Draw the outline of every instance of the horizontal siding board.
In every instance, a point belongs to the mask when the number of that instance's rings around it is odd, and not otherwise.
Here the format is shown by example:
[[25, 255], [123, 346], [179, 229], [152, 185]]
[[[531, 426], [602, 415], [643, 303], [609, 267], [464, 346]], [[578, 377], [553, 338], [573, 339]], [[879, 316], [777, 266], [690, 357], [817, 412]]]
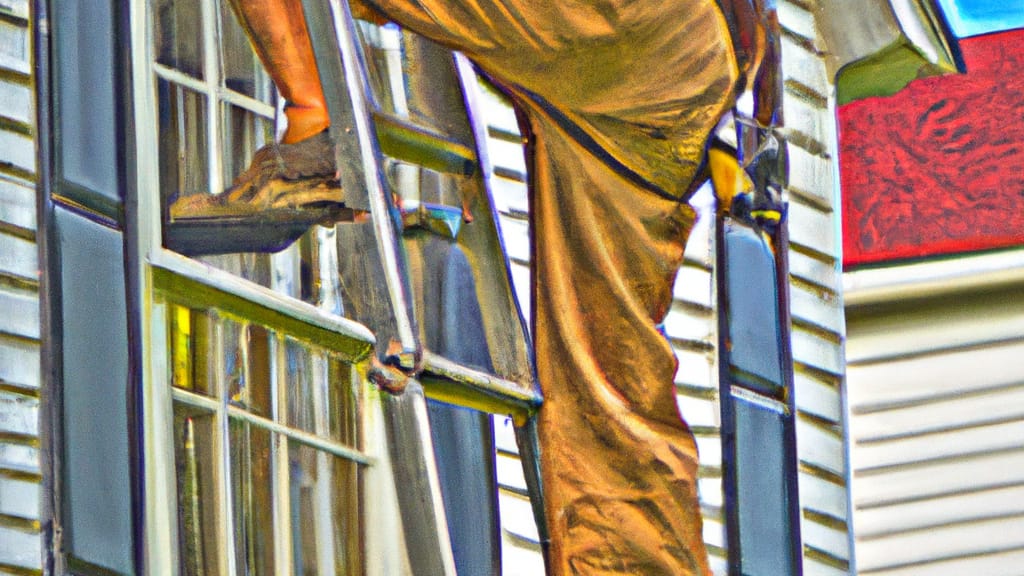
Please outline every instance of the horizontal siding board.
[[846, 530], [830, 526], [805, 518], [801, 524], [801, 536], [804, 544], [813, 548], [826, 551], [829, 555], [842, 560], [850, 559], [848, 536]]
[[28, 230], [36, 230], [36, 217], [35, 190], [26, 184], [0, 176], [0, 220], [17, 227]]
[[947, 459], [956, 459], [978, 453], [988, 453], [1014, 449], [1024, 444], [1024, 419], [1019, 420], [940, 433], [857, 445], [854, 464], [857, 470], [866, 470]]
[[788, 229], [791, 243], [801, 246], [816, 252], [830, 255], [836, 253], [836, 237], [833, 225], [833, 216], [831, 212], [825, 212], [814, 206], [808, 204], [795, 196], [788, 205], [789, 225]]
[[0, 335], [0, 381], [22, 387], [39, 388], [40, 382], [40, 345], [36, 342], [29, 342]]
[[39, 428], [38, 416], [39, 412], [39, 399], [7, 392], [0, 391], [0, 434], [9, 434], [21, 436], [37, 436]]
[[38, 533], [28, 532], [0, 525], [0, 564], [6, 564], [12, 566], [37, 569], [41, 562], [42, 556], [41, 539]]
[[495, 168], [499, 167], [507, 170], [511, 170], [524, 175], [526, 174], [526, 167], [524, 153], [522, 144], [518, 141], [514, 142], [493, 138], [489, 140], [489, 146], [490, 160]]
[[1001, 551], [993, 550], [987, 553], [976, 555], [972, 557], [947, 559], [895, 568], [859, 571], [864, 576], [1019, 576], [1024, 565], [1024, 549]]
[[817, 476], [812, 475], [801, 471], [798, 476], [800, 504], [802, 508], [826, 515], [844, 521], [848, 521], [848, 512], [846, 487]]
[[696, 387], [709, 390], [717, 390], [717, 377], [716, 370], [711, 352], [675, 349], [675, 354], [678, 364], [675, 381], [679, 385]]
[[25, 84], [4, 79], [0, 77], [0, 112], [0, 116], [26, 124], [31, 124], [34, 120], [32, 104], [32, 94], [31, 87]]
[[[961, 494], [864, 510], [857, 517], [856, 526], [858, 538], [865, 540], [885, 540], [887, 536], [902, 532], [930, 530], [955, 523], [964, 523], [980, 519], [1002, 517], [1013, 515], [1024, 518], [1024, 484], [999, 489]], [[1021, 526], [1020, 543], [1024, 547], [1024, 525]]]
[[0, 232], [0, 274], [10, 275], [26, 280], [37, 281], [39, 272], [38, 259], [38, 249], [34, 242]]
[[39, 451], [37, 447], [18, 444], [8, 444], [0, 443], [0, 471], [7, 470], [21, 473], [38, 474], [40, 470], [39, 465]]
[[724, 525], [720, 520], [713, 518], [705, 518], [703, 524], [703, 534], [705, 543], [715, 547], [722, 548], [726, 548], [726, 534]]
[[517, 119], [514, 111], [503, 96], [499, 95], [490, 89], [485, 89], [481, 100], [482, 106], [483, 116], [490, 127], [509, 133], [518, 133], [519, 131]]
[[528, 209], [528, 189], [525, 183], [515, 180], [499, 176], [494, 176], [491, 180], [494, 201], [497, 209], [504, 214], [520, 213], [525, 214]]
[[951, 397], [943, 401], [858, 415], [853, 426], [853, 435], [858, 443], [901, 436], [916, 435], [952, 429], [958, 429], [1012, 420], [1024, 420], [1024, 386], [961, 397]]
[[39, 328], [39, 305], [37, 297], [16, 293], [8, 292], [0, 290], [0, 310], [5, 311], [0, 316], [0, 332], [32, 339], [38, 339], [40, 335]]
[[500, 486], [525, 493], [527, 487], [522, 466], [520, 460], [516, 457], [506, 453], [499, 453], [496, 459], [496, 466], [497, 480]]
[[505, 249], [507, 254], [510, 259], [517, 260], [521, 262], [528, 262], [530, 257], [530, 246], [528, 226], [526, 221], [519, 220], [508, 218], [504, 218], [501, 223], [501, 228]]
[[789, 183], [791, 188], [825, 207], [832, 207], [832, 191], [833, 165], [831, 160], [823, 158], [792, 144], [787, 144], [789, 168]]
[[690, 426], [705, 427], [720, 427], [721, 423], [719, 403], [701, 398], [696, 398], [680, 394], [676, 394], [677, 404], [683, 417]]
[[866, 474], [855, 470], [855, 483], [854, 500], [858, 509], [868, 508], [939, 497], [947, 495], [1024, 484], [1024, 448], [1013, 452], [977, 455], [888, 471]]
[[1002, 549], [1014, 547], [1024, 547], [1024, 516], [1012, 517], [975, 522], [970, 524], [940, 527], [873, 540], [860, 540], [858, 548], [858, 564], [864, 572], [892, 566], [923, 562], [932, 559], [974, 555], [995, 549]]
[[711, 271], [693, 266], [683, 266], [677, 274], [673, 290], [673, 295], [676, 300], [708, 308], [712, 308]]
[[503, 528], [517, 537], [535, 543], [539, 542], [537, 528], [534, 520], [532, 508], [528, 498], [503, 490], [499, 490], [499, 512]]
[[836, 567], [811, 558], [805, 558], [803, 566], [803, 576], [850, 576], [850, 571]]
[[663, 322], [665, 334], [674, 339], [699, 342], [704, 342], [713, 337], [715, 327], [714, 320], [710, 312], [695, 311], [687, 308], [677, 303], [673, 305]]
[[785, 80], [792, 80], [810, 89], [819, 96], [826, 97], [831, 90], [825, 63], [819, 56], [791, 38], [783, 35], [781, 39], [781, 56], [784, 63], [783, 74]]
[[786, 93], [783, 102], [783, 112], [786, 130], [795, 131], [812, 140], [818, 145], [824, 147], [828, 141], [827, 127], [821, 120], [822, 116], [828, 114], [827, 109], [821, 107], [821, 102], [801, 97], [792, 93]]
[[792, 285], [790, 289], [791, 316], [796, 320], [809, 324], [824, 331], [830, 332], [837, 336], [842, 333], [843, 325], [842, 309], [837, 297], [831, 292], [802, 285]]
[[35, 149], [34, 142], [31, 137], [8, 130], [0, 129], [0, 167], [5, 164], [29, 173], [35, 173]]
[[837, 343], [826, 338], [819, 334], [810, 331], [800, 326], [794, 326], [792, 332], [793, 358], [795, 362], [801, 363], [821, 371], [837, 375], [842, 374], [844, 365], [842, 356], [842, 352]]
[[0, 13], [9, 15], [26, 20], [29, 18], [29, 4], [28, 0], [2, 0], [0, 3]]
[[1024, 355], [1024, 339], [964, 350], [935, 353], [882, 363], [851, 366], [848, 371], [851, 408], [855, 413], [865, 413], [903, 404], [924, 402], [932, 399], [962, 394], [973, 391], [1000, 388], [1024, 383], [1024, 372], [1020, 363]]
[[794, 373], [794, 396], [798, 411], [810, 414], [822, 419], [839, 424], [842, 420], [842, 399], [839, 392], [839, 386], [836, 382], [823, 380], [817, 375], [798, 369]]
[[797, 451], [800, 460], [817, 468], [823, 469], [840, 476], [845, 476], [845, 450], [842, 435], [838, 432], [826, 429], [799, 417], [796, 419]]
[[539, 544], [533, 544], [510, 536], [507, 532], [503, 532], [502, 545], [502, 576], [535, 576], [544, 574], [544, 566]]
[[724, 506], [724, 494], [721, 477], [698, 477], [698, 488], [700, 500], [703, 505], [720, 508]]
[[785, 29], [809, 41], [814, 41], [817, 36], [816, 26], [814, 16], [811, 12], [790, 2], [778, 2], [776, 5], [779, 19]]
[[1005, 292], [988, 294], [983, 298], [966, 298], [961, 295], [942, 300], [927, 306], [902, 306], [898, 314], [872, 315], [851, 314], [847, 320], [847, 330], [852, 335], [847, 346], [848, 362], [852, 365], [894, 360], [907, 355], [954, 352], [958, 348], [975, 348], [988, 344], [1021, 340], [1024, 323], [1024, 301], [1019, 288]]
[[821, 287], [828, 290], [837, 290], [839, 282], [839, 274], [836, 258], [824, 257], [818, 254], [810, 255], [792, 249], [789, 254], [789, 269], [790, 275], [804, 282]]
[[40, 520], [40, 506], [42, 501], [41, 486], [35, 482], [12, 478], [0, 478], [0, 514], [36, 521]]
[[0, 19], [0, 68], [6, 69], [28, 75], [31, 71], [31, 58], [30, 37], [28, 29], [24, 26]]
[[720, 467], [722, 464], [722, 444], [720, 434], [716, 431], [705, 433], [694, 433], [701, 465], [709, 467]]

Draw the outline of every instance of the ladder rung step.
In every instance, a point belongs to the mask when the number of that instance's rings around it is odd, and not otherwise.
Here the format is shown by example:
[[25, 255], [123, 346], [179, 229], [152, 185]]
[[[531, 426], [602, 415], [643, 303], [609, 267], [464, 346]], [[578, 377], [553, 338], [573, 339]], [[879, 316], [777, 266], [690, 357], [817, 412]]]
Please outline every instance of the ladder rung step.
[[523, 422], [543, 403], [540, 394], [519, 383], [503, 379], [482, 371], [467, 367], [437, 354], [424, 350], [423, 355], [423, 371], [419, 377], [427, 396], [433, 399], [492, 413], [512, 415], [517, 422]]
[[442, 135], [415, 125], [406, 120], [375, 111], [373, 118], [381, 150], [385, 154], [396, 159], [429, 168], [441, 172], [466, 176], [472, 176], [477, 168], [476, 153], [466, 146]]

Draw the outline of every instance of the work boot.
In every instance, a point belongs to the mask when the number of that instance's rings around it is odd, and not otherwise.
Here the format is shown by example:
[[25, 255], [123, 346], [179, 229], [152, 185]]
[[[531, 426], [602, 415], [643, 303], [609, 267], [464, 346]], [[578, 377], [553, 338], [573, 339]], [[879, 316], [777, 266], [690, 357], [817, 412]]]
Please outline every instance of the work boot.
[[274, 210], [297, 210], [344, 205], [344, 196], [338, 178], [335, 159], [334, 144], [328, 133], [324, 132], [294, 144], [270, 144], [257, 151], [248, 168], [234, 181], [233, 186], [220, 194], [199, 194], [179, 198], [170, 208], [171, 219], [194, 218], [233, 217], [267, 213]]

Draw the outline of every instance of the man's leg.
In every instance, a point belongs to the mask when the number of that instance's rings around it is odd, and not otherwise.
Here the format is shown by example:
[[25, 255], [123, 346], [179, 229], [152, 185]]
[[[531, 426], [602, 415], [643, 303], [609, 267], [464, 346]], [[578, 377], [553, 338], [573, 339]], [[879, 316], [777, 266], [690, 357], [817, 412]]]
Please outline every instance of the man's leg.
[[691, 208], [636, 187], [588, 153], [540, 113], [531, 114], [535, 136], [532, 211], [534, 238], [534, 334], [538, 376], [545, 396], [539, 422], [546, 509], [551, 537], [551, 574], [703, 576], [709, 574], [696, 486], [698, 461], [695, 442], [677, 408], [673, 382], [677, 363], [669, 343], [656, 327], [672, 303], [672, 286], [695, 215]]
[[288, 144], [299, 142], [324, 131], [330, 124], [324, 96], [300, 0], [230, 0], [240, 22], [250, 38], [257, 54], [271, 78], [286, 101], [285, 113], [288, 120], [288, 128], [281, 142]]

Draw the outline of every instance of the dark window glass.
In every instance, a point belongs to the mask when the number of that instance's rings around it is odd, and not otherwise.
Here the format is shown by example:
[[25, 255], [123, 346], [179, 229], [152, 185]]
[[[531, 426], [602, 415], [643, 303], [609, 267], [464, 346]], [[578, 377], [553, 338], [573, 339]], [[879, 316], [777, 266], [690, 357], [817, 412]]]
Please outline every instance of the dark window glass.
[[70, 554], [89, 563], [127, 574], [133, 572], [132, 522], [127, 391], [128, 375], [128, 342], [121, 234], [59, 208], [55, 215], [60, 250], [63, 323], [63, 472], [64, 526]]
[[206, 102], [204, 96], [164, 80], [158, 80], [159, 111], [159, 142], [160, 182], [162, 197], [169, 198], [206, 192], [208, 188], [208, 159]]
[[120, 197], [117, 175], [117, 132], [116, 109], [119, 91], [115, 90], [115, 68], [113, 2], [106, 0], [68, 0], [61, 3], [53, 13], [56, 20], [55, 41], [56, 47], [57, 99], [58, 155], [63, 179], [109, 200], [119, 201]]
[[788, 492], [786, 446], [784, 430], [785, 415], [771, 408], [734, 396], [733, 402], [736, 424], [736, 454], [735, 463], [738, 488], [737, 501], [739, 523], [741, 572], [745, 576], [784, 576], [796, 573], [793, 555], [792, 537], [793, 533], [789, 515], [790, 499]]
[[743, 225], [729, 224], [726, 233], [728, 292], [728, 311], [731, 367], [735, 378], [746, 385], [767, 393], [775, 393], [782, 384], [782, 373], [780, 360], [779, 323], [774, 257], [766, 244], [753, 229]]
[[203, 55], [204, 37], [202, 22], [202, 14], [198, 0], [158, 0], [153, 3], [154, 24], [153, 28], [154, 46], [157, 57], [157, 62], [198, 78], [203, 78]]

